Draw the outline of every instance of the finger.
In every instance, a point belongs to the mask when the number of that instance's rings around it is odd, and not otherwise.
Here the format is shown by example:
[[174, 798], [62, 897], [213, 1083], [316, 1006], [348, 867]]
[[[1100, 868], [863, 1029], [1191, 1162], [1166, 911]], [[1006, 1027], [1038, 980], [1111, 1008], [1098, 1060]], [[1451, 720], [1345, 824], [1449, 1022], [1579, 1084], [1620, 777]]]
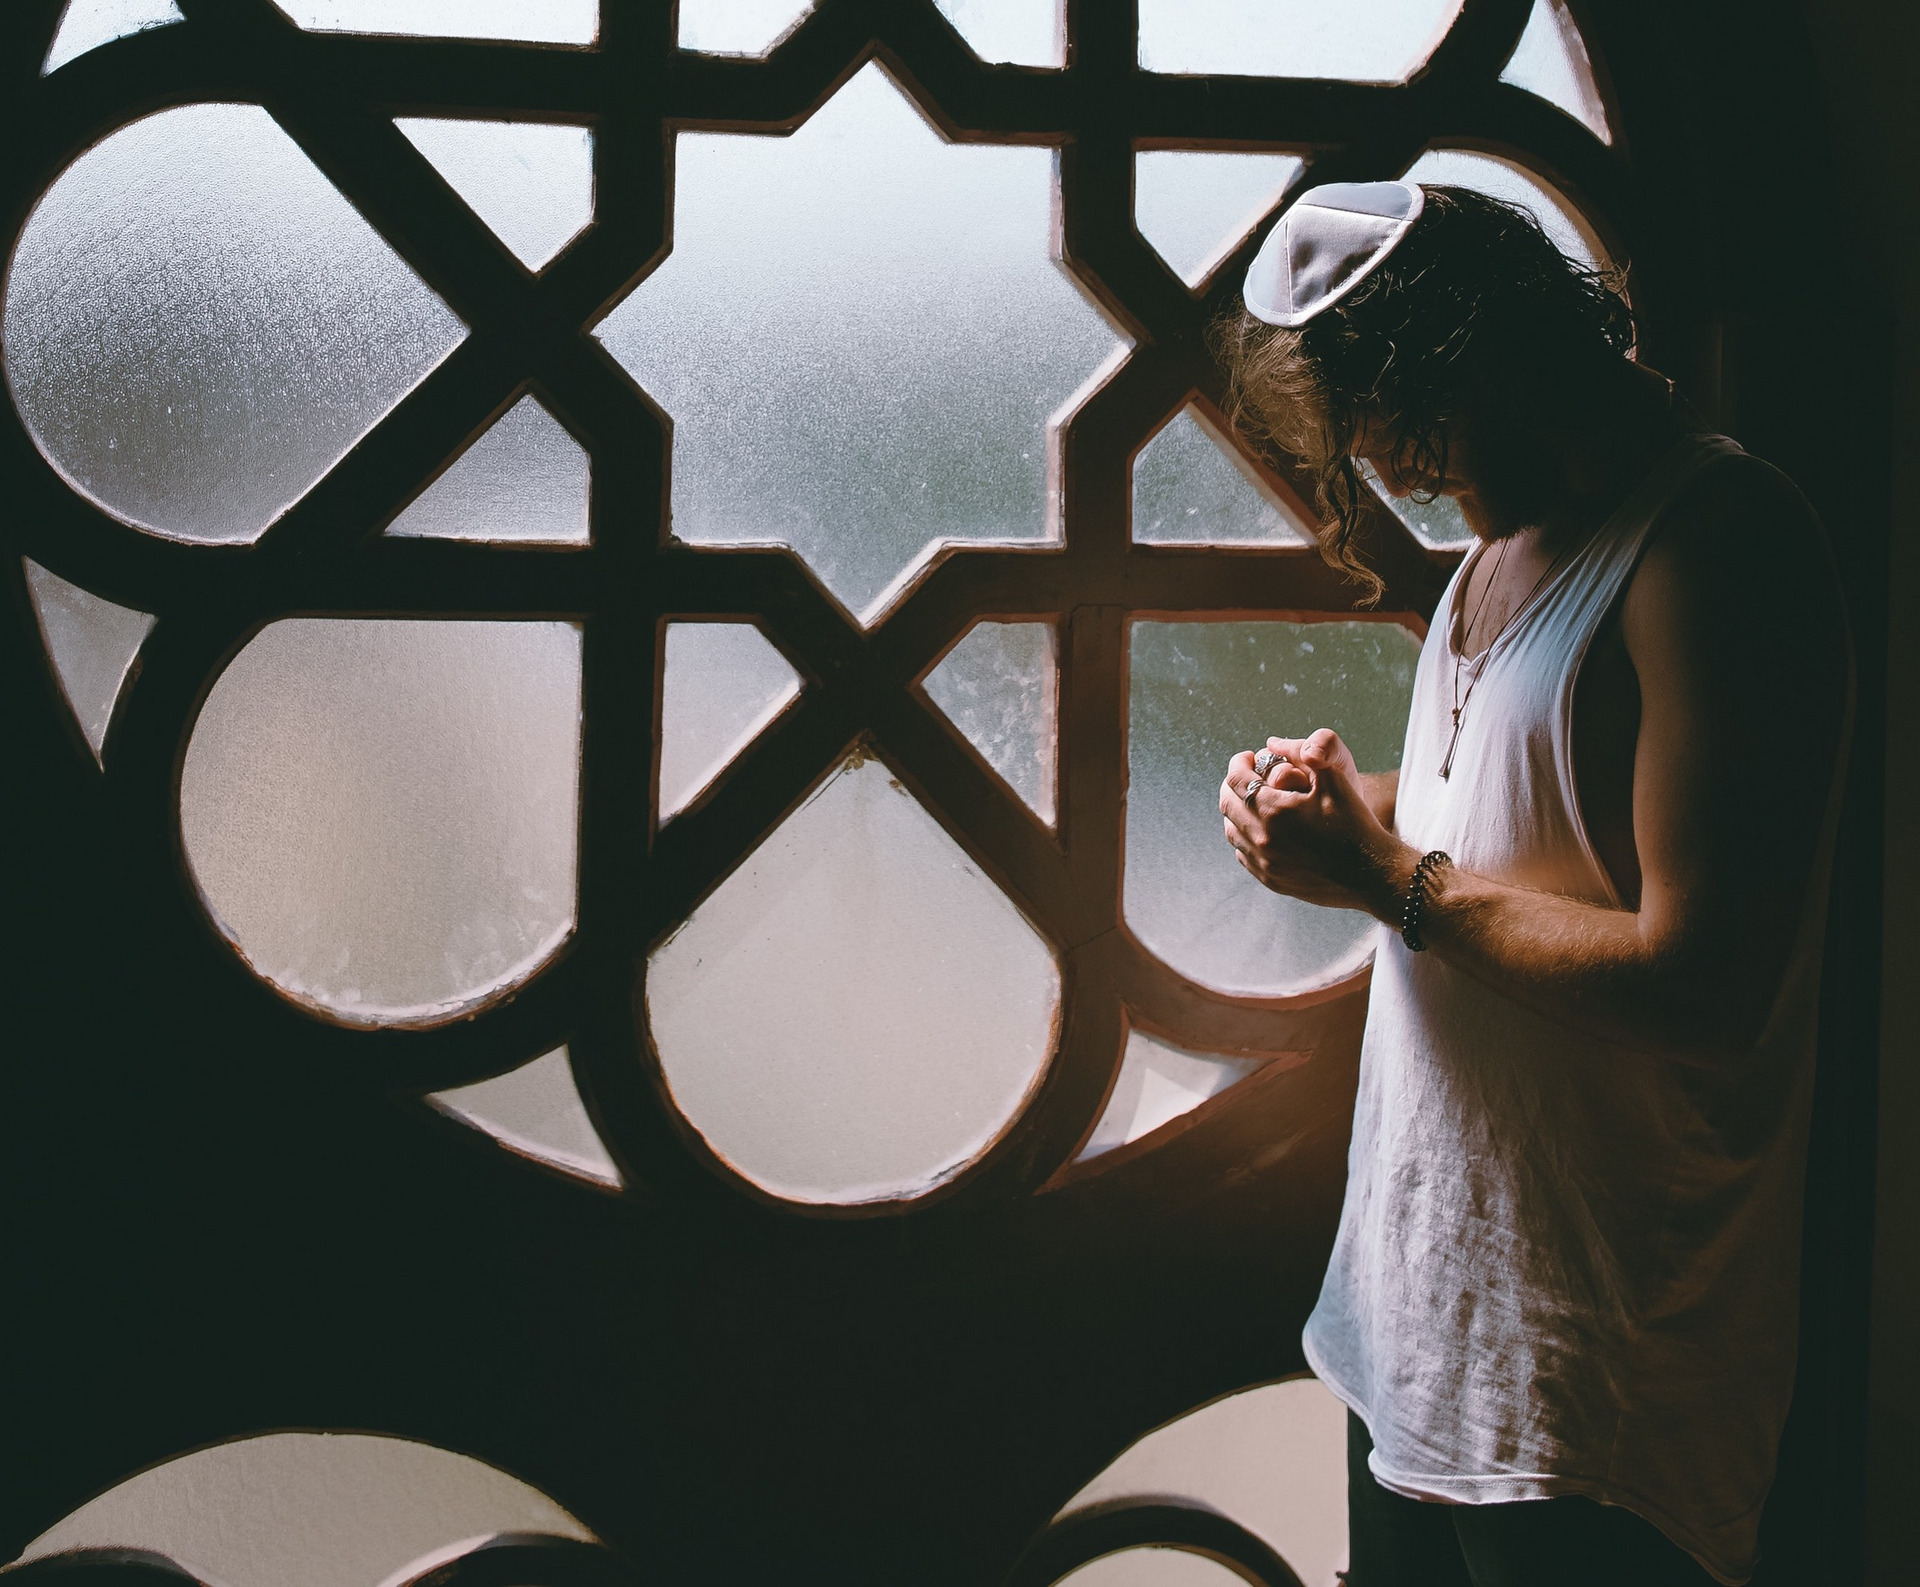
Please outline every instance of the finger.
[[1312, 786], [1309, 779], [1304, 787], [1284, 788], [1265, 783], [1254, 790], [1254, 799], [1248, 800], [1242, 795], [1223, 796], [1222, 811], [1228, 825], [1238, 836], [1229, 839], [1237, 848], [1256, 849], [1267, 841], [1269, 823], [1277, 817], [1312, 800]]
[[1230, 758], [1227, 769], [1227, 778], [1237, 784], [1244, 782], [1246, 776], [1252, 773], [1254, 765], [1254, 751], [1240, 751]]
[[1232, 773], [1221, 785], [1219, 805], [1221, 813], [1231, 821], [1238, 822], [1250, 807], [1250, 797], [1267, 785], [1253, 772], [1247, 770], [1243, 773]]
[[1250, 844], [1263, 829], [1257, 810], [1248, 804], [1243, 793], [1229, 785], [1223, 788], [1221, 811], [1229, 831], [1229, 840], [1238, 847]]
[[1313, 773], [1290, 761], [1276, 763], [1265, 779], [1266, 786], [1277, 791], [1310, 792], [1314, 785]]
[[1272, 768], [1265, 775], [1253, 768], [1250, 758], [1245, 765], [1228, 777], [1229, 784], [1244, 801], [1251, 799], [1259, 788], [1270, 784], [1273, 774]]
[[1337, 734], [1332, 729], [1322, 728], [1316, 730], [1300, 741], [1298, 755], [1292, 757], [1297, 763], [1317, 770], [1337, 763], [1342, 757], [1342, 745]]

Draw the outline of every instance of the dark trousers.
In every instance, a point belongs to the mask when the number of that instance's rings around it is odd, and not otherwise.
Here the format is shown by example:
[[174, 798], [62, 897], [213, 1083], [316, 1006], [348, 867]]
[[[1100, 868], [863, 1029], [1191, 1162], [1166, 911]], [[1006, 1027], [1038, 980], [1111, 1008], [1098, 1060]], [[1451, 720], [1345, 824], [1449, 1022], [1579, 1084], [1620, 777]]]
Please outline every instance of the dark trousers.
[[1373, 1444], [1363, 1422], [1348, 1414], [1349, 1567], [1345, 1578], [1351, 1587], [1713, 1587], [1713, 1578], [1692, 1558], [1647, 1521], [1628, 1510], [1578, 1496], [1476, 1505], [1450, 1505], [1418, 1501], [1390, 1492], [1376, 1483], [1366, 1463]]

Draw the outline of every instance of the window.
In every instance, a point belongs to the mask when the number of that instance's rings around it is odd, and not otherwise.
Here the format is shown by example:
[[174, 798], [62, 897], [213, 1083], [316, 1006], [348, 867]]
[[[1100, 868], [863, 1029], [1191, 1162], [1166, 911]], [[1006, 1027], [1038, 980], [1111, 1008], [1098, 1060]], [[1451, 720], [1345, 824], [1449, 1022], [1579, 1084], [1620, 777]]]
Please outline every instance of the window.
[[[1257, 1136], [1351, 1058], [1366, 986], [1366, 923], [1252, 891], [1219, 843], [1211, 805], [1225, 756], [1269, 733], [1338, 725], [1372, 768], [1395, 763], [1419, 634], [1459, 538], [1436, 506], [1379, 515], [1384, 605], [1364, 614], [1311, 548], [1311, 505], [1233, 441], [1202, 338], [1286, 198], [1308, 182], [1404, 172], [1516, 194], [1596, 259], [1612, 234], [1568, 195], [1609, 193], [1622, 155], [1565, 4], [1140, 2], [1138, 8], [985, 0], [678, 6], [543, 4], [73, 0], [50, 32], [36, 111], [55, 129], [21, 191], [4, 311], [18, 568], [74, 731], [117, 816], [178, 847], [160, 916], [182, 935], [201, 1003], [351, 1086], [405, 1099], [420, 1139], [496, 1142], [552, 1172], [528, 1196], [566, 1187], [707, 1230], [774, 1227], [777, 1240], [867, 1240], [853, 1227], [1069, 1229], [1138, 1207], [1155, 1186]], [[1442, 86], [1475, 112], [1466, 123], [1425, 119]]]

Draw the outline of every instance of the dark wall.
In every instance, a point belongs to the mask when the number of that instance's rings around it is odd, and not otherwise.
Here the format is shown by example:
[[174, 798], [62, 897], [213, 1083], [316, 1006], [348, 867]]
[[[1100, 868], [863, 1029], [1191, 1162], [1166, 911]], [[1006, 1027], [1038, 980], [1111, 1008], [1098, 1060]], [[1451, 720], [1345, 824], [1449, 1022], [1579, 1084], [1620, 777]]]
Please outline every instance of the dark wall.
[[[1651, 274], [1671, 318], [1697, 339], [1690, 345], [1648, 347], [1724, 428], [1797, 479], [1828, 525], [1846, 586], [1858, 668], [1858, 716], [1828, 949], [1821, 1069], [1810, 1173], [1800, 1382], [1763, 1535], [1763, 1582], [1852, 1584], [1863, 1579], [1869, 1275], [1874, 1218], [1875, 1094], [1880, 1054], [1881, 934], [1888, 752], [1887, 611], [1902, 591], [1888, 582], [1896, 431], [1903, 419], [1889, 396], [1908, 374], [1895, 340], [1896, 308], [1914, 301], [1911, 273], [1895, 269], [1901, 190], [1886, 141], [1895, 122], [1913, 128], [1912, 109], [1900, 108], [1895, 13], [1910, 38], [1912, 17], [1889, 0], [1858, 0], [1841, 7], [1790, 0], [1703, 0], [1684, 6], [1614, 1], [1587, 8], [1612, 63], [1646, 198], [1667, 220], [1657, 233], [1675, 250]], [[1886, 1143], [1890, 1177], [1912, 1156], [1911, 1101]], [[1782, 723], [1782, 796], [1791, 797], [1792, 723]], [[1896, 988], [1911, 939], [1893, 938], [1888, 980]], [[1794, 643], [1793, 612], [1754, 614]], [[1914, 754], [1910, 734], [1895, 733], [1893, 765]], [[1911, 1579], [1878, 1557], [1875, 1580]], [[1876, 58], [1871, 74], [1846, 64], [1860, 50]], [[1895, 837], [1895, 852], [1910, 875], [1913, 847]], [[1895, 1116], [1903, 1102], [1897, 1061], [1891, 1064]], [[1897, 868], [1883, 896], [1900, 895]]]
[[1852, 223], [1847, 234], [1861, 251], [1861, 266], [1879, 297], [1876, 320], [1844, 300], [1821, 315], [1850, 338], [1884, 344], [1891, 362], [1891, 464], [1883, 480], [1892, 506], [1889, 578], [1885, 975], [1866, 1498], [1867, 1581], [1875, 1587], [1913, 1580], [1912, 1497], [1920, 1488], [1920, 1186], [1920, 1065], [1920, 990], [1912, 971], [1920, 959], [1920, 920], [1907, 903], [1920, 879], [1920, 617], [1920, 258], [1920, 103], [1912, 92], [1911, 65], [1920, 55], [1920, 11], [1894, 0], [1823, 0], [1807, 7], [1811, 43], [1825, 91], [1836, 158], [1836, 192]]

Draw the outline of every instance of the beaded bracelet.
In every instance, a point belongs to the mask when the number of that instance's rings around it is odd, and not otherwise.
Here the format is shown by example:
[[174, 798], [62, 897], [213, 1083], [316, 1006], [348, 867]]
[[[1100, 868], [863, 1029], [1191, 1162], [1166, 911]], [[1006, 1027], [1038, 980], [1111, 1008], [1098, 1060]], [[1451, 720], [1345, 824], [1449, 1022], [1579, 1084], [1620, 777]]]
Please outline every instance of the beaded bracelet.
[[1427, 948], [1420, 931], [1431, 878], [1441, 865], [1449, 865], [1453, 862], [1447, 853], [1436, 849], [1427, 853], [1417, 862], [1410, 879], [1402, 920], [1401, 937], [1407, 948], [1415, 953]]

